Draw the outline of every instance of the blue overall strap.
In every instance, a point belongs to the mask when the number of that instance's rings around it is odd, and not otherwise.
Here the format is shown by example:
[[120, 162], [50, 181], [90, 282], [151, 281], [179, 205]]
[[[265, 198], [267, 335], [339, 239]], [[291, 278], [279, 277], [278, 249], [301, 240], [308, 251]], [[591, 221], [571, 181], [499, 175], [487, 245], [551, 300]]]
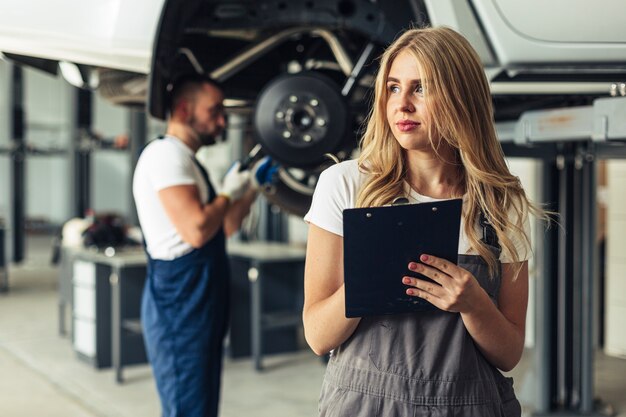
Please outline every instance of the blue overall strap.
[[204, 167], [197, 159], [198, 158], [193, 157], [192, 159], [194, 163], [199, 169], [200, 170], [203, 177], [208, 188], [208, 202], [211, 203], [216, 196], [216, 193], [209, 178], [209, 177], [208, 173]]

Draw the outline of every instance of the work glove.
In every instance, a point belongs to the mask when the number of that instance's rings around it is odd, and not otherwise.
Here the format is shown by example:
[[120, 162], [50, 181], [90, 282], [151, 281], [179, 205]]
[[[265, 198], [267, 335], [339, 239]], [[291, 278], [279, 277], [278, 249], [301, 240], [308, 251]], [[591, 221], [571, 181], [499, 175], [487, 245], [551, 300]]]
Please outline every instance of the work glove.
[[263, 187], [271, 187], [276, 181], [279, 165], [272, 160], [269, 156], [265, 156], [265, 157], [256, 162], [252, 168], [251, 177], [252, 187], [257, 190]]
[[244, 170], [240, 171], [241, 163], [240, 161], [236, 161], [227, 172], [223, 180], [222, 191], [218, 194], [225, 196], [233, 202], [241, 198], [249, 187], [250, 185], [250, 178], [251, 174], [249, 170]]

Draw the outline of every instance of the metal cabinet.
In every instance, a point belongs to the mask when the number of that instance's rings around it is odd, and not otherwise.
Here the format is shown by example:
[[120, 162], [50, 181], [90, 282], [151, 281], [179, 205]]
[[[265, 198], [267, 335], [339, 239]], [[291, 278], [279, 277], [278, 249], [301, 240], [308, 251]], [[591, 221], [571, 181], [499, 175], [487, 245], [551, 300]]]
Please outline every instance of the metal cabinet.
[[89, 261], [75, 259], [73, 263], [72, 276], [72, 297], [73, 301], [72, 314], [72, 341], [74, 350], [80, 358], [88, 362], [97, 368], [111, 367], [111, 330], [110, 287], [106, 267]]
[[141, 297], [146, 273], [146, 255], [140, 250], [130, 250], [107, 256], [102, 253], [86, 250], [73, 252], [72, 273], [72, 337], [74, 349], [80, 358], [92, 364], [97, 368], [114, 367], [116, 382], [122, 382], [122, 366], [147, 362], [140, 320]]

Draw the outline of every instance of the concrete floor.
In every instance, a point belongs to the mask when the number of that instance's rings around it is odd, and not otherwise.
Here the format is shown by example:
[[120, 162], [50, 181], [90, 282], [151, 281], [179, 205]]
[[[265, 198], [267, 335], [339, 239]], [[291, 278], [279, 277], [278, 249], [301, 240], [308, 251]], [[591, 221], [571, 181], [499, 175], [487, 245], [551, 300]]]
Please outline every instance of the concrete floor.
[[[71, 340], [58, 334], [57, 291], [57, 269], [49, 265], [50, 253], [48, 238], [29, 238], [28, 260], [18, 267], [9, 268], [10, 292], [0, 295], [0, 416], [128, 417], [159, 416], [160, 409], [150, 369], [146, 364], [124, 368], [125, 384], [115, 384], [112, 369], [96, 370], [78, 359], [72, 349]], [[307, 350], [291, 354], [274, 355], [265, 359], [266, 370], [256, 373], [250, 360], [226, 360], [223, 378], [221, 417], [253, 416], [258, 417], [272, 416], [309, 417], [317, 415], [317, 399], [325, 367], [321, 360]], [[598, 353], [596, 364], [595, 395], [608, 403], [622, 416], [626, 416], [626, 360], [613, 358]], [[536, 386], [533, 374], [533, 351], [525, 352], [522, 362], [512, 373], [516, 381], [516, 388], [526, 415], [532, 413]]]

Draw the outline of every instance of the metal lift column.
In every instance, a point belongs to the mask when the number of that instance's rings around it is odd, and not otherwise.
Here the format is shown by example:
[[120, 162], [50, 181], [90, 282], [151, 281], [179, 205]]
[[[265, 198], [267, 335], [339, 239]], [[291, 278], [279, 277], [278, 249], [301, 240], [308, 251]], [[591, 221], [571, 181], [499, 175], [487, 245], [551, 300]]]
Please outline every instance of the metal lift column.
[[74, 178], [74, 198], [75, 204], [74, 215], [82, 218], [90, 207], [91, 198], [90, 193], [91, 167], [91, 145], [89, 135], [92, 123], [92, 95], [91, 91], [82, 89], [76, 89], [75, 103], [76, 107], [75, 116], [75, 125]]
[[13, 146], [11, 154], [12, 158], [12, 199], [13, 203], [12, 218], [13, 262], [18, 263], [24, 259], [25, 239], [25, 148], [24, 140], [25, 120], [23, 105], [24, 98], [23, 85], [23, 72], [22, 68], [16, 65], [12, 65], [11, 96], [12, 118], [12, 124], [11, 129]]
[[514, 143], [531, 147], [549, 144], [555, 146], [554, 167], [551, 162], [545, 164], [547, 175], [544, 179], [544, 201], [557, 202], [558, 223], [543, 241], [543, 276], [538, 282], [538, 332], [537, 355], [538, 400], [534, 416], [603, 416], [594, 400], [594, 297], [597, 259], [596, 231], [596, 158], [600, 153], [615, 154], [624, 149], [623, 112], [626, 107], [626, 99], [597, 99], [593, 105], [562, 109], [525, 112], [516, 125]]

